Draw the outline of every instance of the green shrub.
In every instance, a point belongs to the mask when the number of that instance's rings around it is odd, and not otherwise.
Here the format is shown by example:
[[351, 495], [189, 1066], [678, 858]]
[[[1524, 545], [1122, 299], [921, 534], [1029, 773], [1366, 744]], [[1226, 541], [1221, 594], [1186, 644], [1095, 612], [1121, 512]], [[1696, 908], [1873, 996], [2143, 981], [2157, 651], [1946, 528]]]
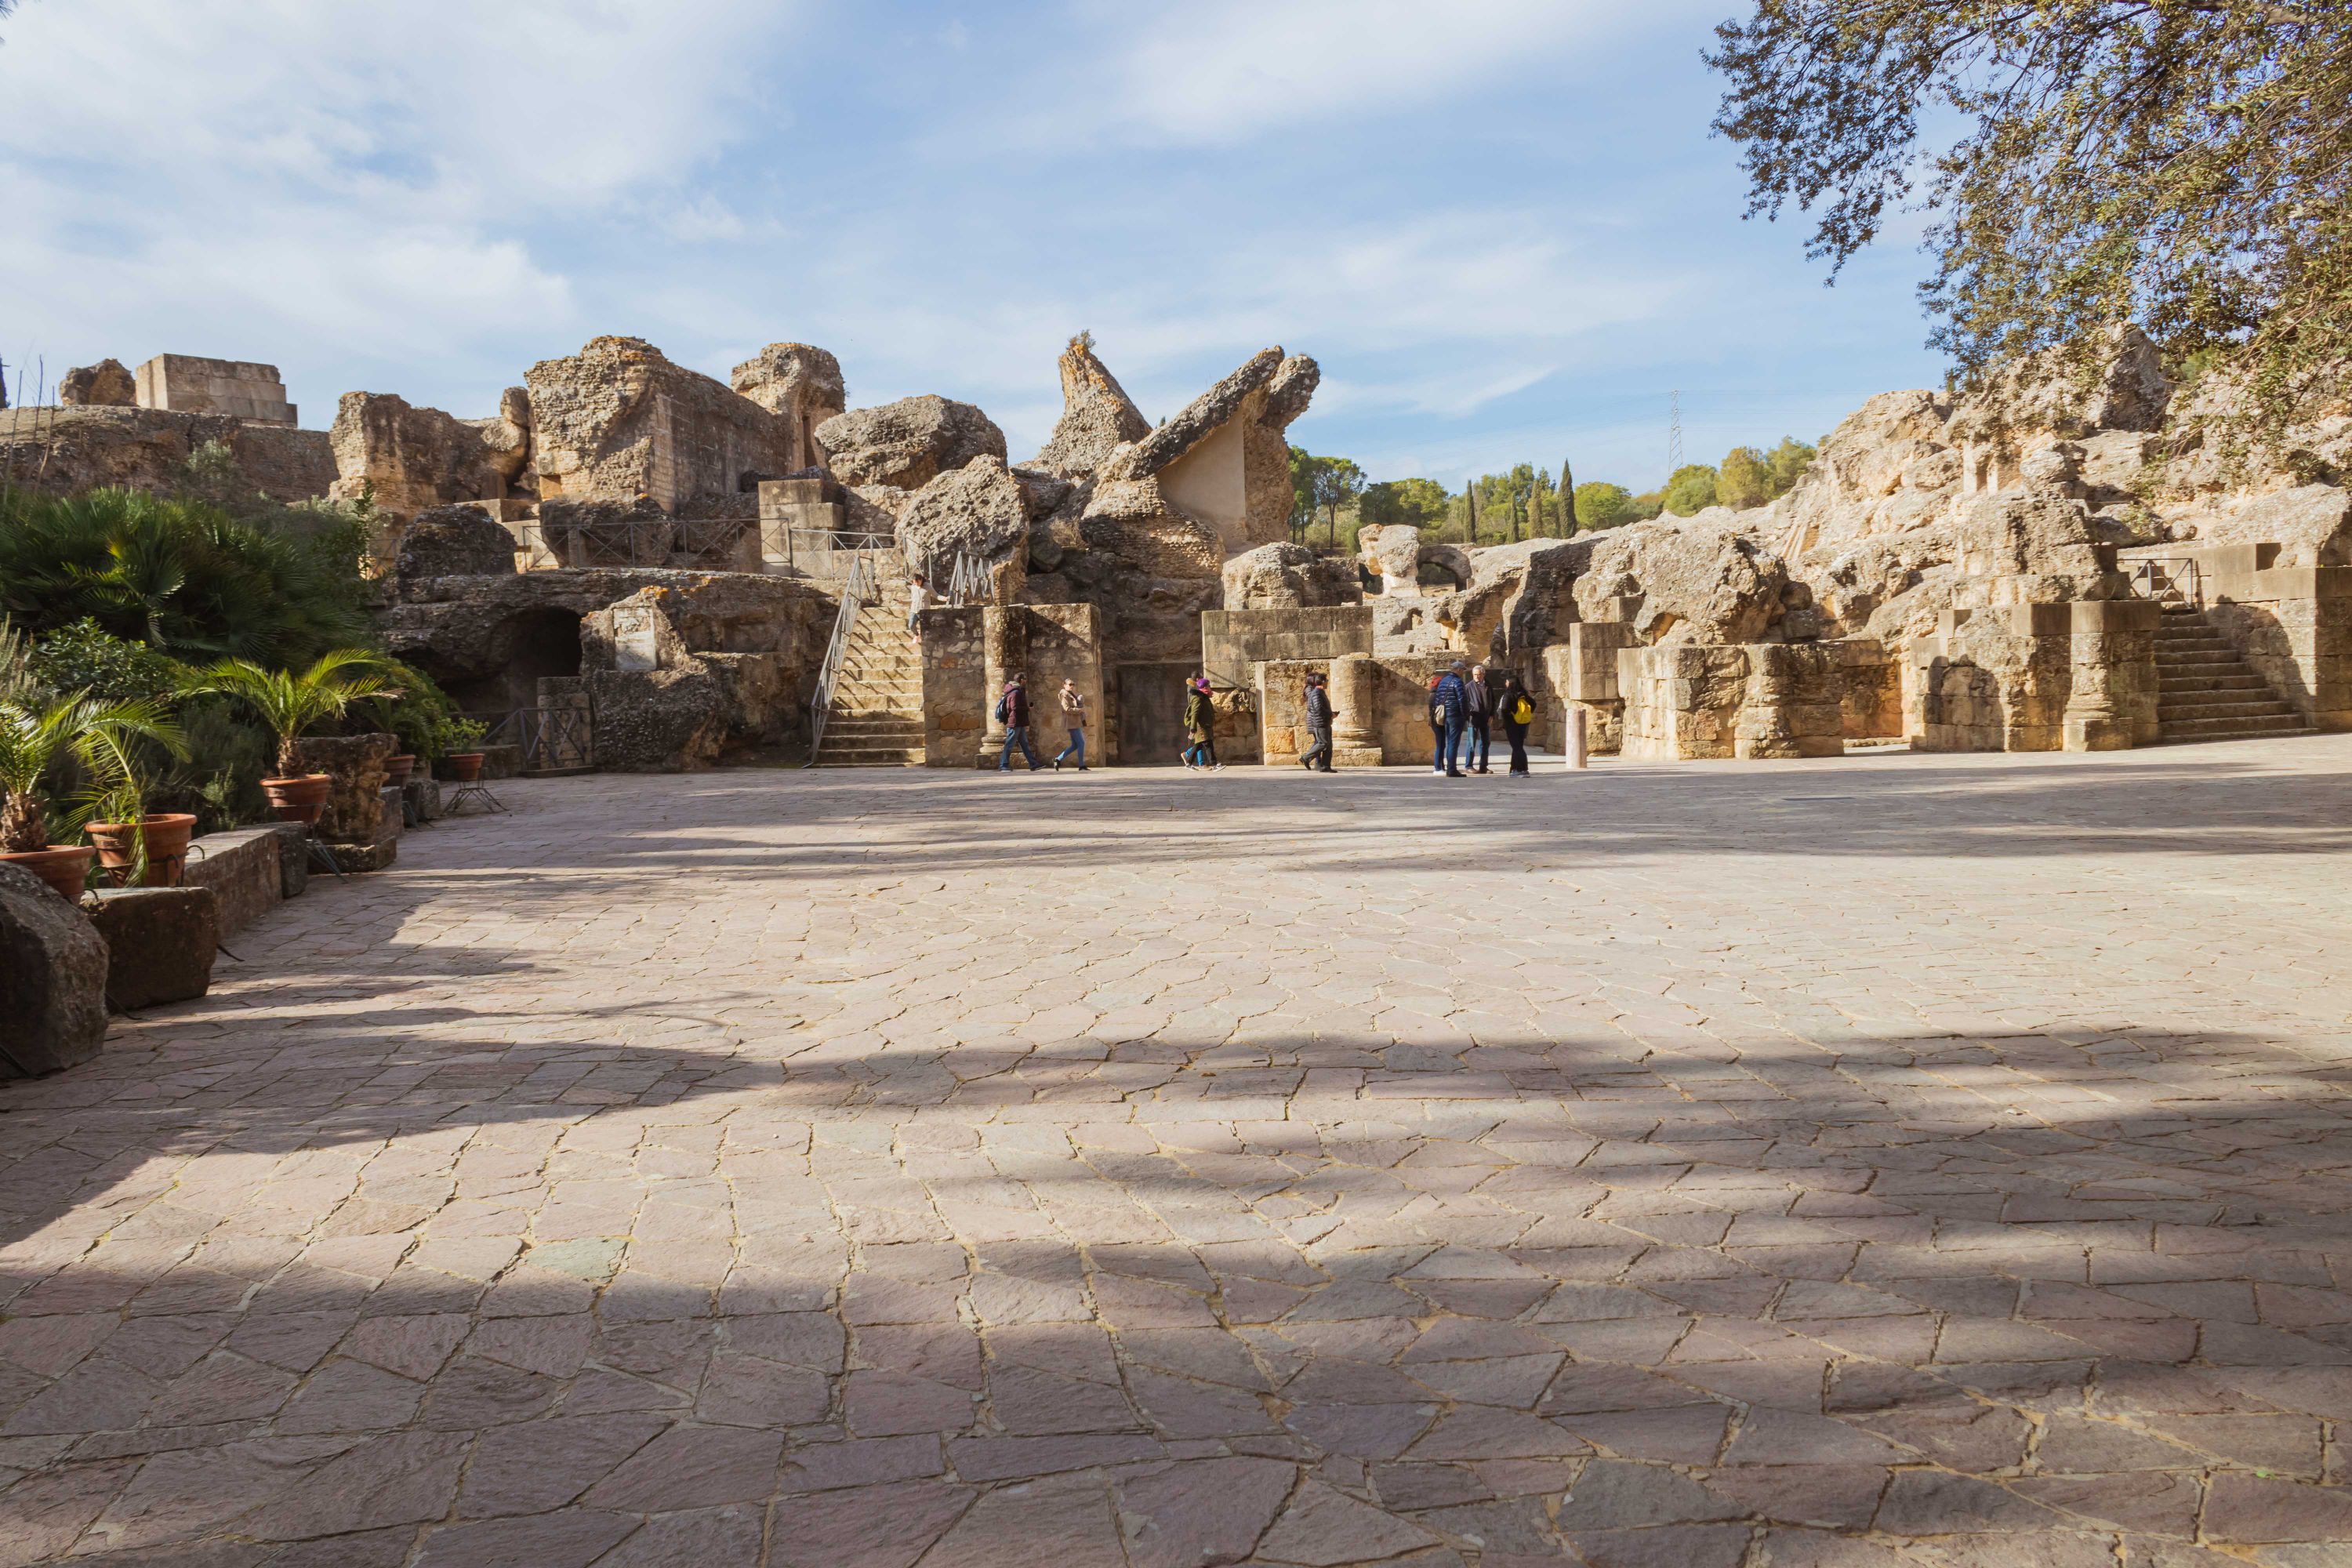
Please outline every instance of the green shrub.
[[360, 571], [367, 523], [355, 510], [328, 507], [269, 507], [243, 521], [208, 502], [121, 490], [94, 490], [61, 499], [16, 489], [0, 506], [0, 612], [37, 637], [89, 619], [117, 638], [142, 643], [185, 664], [238, 656], [279, 665], [303, 663], [329, 648], [367, 640], [373, 632], [366, 612], [372, 590]]
[[89, 617], [35, 637], [26, 665], [35, 680], [58, 693], [81, 690], [114, 700], [167, 697], [179, 691], [185, 679], [185, 667], [146, 645], [113, 636]]
[[403, 752], [415, 754], [422, 763], [436, 761], [456, 748], [453, 722], [461, 717], [455, 704], [432, 679], [417, 668], [386, 658], [378, 664], [388, 684], [401, 692], [399, 700], [375, 699], [355, 705], [347, 721], [347, 728], [388, 731], [398, 737]]

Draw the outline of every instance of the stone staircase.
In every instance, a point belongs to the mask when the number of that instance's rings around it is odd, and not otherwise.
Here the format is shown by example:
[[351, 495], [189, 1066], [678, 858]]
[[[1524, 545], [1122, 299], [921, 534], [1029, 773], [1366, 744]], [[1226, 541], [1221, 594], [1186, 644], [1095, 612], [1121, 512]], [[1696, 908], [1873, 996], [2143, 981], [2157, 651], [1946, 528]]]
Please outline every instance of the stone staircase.
[[2211, 626], [2200, 609], [2186, 605], [2165, 605], [2155, 646], [2159, 686], [2158, 715], [2161, 738], [2166, 741], [2203, 741], [2305, 733], [2310, 723], [2275, 693], [2262, 676], [2244, 660], [2226, 637]]
[[915, 766], [925, 763], [921, 656], [904, 626], [908, 610], [908, 584], [902, 573], [885, 571], [879, 601], [864, 605], [853, 621], [815, 763], [820, 766]]

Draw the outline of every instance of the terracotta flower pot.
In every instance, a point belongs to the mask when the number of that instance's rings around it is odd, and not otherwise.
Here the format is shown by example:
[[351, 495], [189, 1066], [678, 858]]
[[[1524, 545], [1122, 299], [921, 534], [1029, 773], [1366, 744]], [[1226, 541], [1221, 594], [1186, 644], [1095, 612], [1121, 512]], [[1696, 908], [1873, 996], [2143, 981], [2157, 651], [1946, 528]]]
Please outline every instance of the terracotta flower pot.
[[271, 807], [278, 819], [310, 826], [318, 821], [331, 791], [332, 778], [324, 773], [301, 775], [263, 778], [259, 783]]
[[452, 779], [456, 782], [464, 783], [477, 782], [480, 779], [486, 754], [478, 752], [448, 753], [444, 759], [450, 768]]
[[142, 886], [166, 887], [180, 885], [189, 843], [196, 819], [193, 814], [150, 814], [140, 824], [116, 823], [91, 823], [85, 829], [96, 846], [100, 863], [113, 886], [130, 886], [137, 858], [139, 839], [143, 838], [147, 866]]
[[87, 846], [52, 846], [40, 850], [0, 854], [0, 862], [17, 865], [36, 875], [72, 903], [79, 901], [86, 885], [90, 863], [97, 851]]
[[412, 775], [417, 758], [412, 753], [400, 753], [387, 759], [387, 786], [397, 787], [404, 786]]

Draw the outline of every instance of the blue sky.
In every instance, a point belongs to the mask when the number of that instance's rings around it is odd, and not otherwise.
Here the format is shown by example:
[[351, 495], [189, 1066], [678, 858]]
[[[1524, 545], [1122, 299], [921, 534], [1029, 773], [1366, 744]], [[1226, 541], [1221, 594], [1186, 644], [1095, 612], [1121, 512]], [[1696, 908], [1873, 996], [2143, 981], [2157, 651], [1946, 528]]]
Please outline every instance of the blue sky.
[[1865, 257], [1829, 290], [1796, 223], [1744, 223], [1736, 148], [1706, 135], [1718, 89], [1696, 57], [1735, 0], [1601, 5], [1562, 0], [1083, 0], [965, 7], [790, 0], [28, 0], [0, 29], [1, 355], [46, 354], [50, 367], [175, 352], [275, 362], [310, 426], [330, 423], [338, 394], [361, 387], [478, 416], [530, 364], [606, 331], [645, 336], [679, 361], [720, 376], [767, 341], [813, 341], [841, 356], [856, 405], [929, 391], [982, 404], [1005, 428], [1016, 460], [1040, 445], [1059, 405], [1053, 358], [1080, 328], [1155, 419], [1266, 343], [1318, 357], [1325, 381], [1293, 440], [1358, 459], [1373, 478], [1462, 478], [1525, 459], [1646, 489], [1664, 479], [1668, 393], [1681, 389], [1686, 454], [1710, 461], [1734, 443], [1817, 437], [1873, 391], [1940, 382], [1911, 288], [1924, 263], [1906, 237]]

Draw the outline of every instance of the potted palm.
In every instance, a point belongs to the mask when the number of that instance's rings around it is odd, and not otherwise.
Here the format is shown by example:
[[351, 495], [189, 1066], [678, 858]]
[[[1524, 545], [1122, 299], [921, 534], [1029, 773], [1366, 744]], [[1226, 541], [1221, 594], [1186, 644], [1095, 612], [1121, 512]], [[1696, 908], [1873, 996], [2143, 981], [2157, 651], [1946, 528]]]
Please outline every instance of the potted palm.
[[329, 773], [297, 773], [296, 744], [304, 731], [319, 721], [341, 715], [351, 703], [368, 697], [398, 696], [373, 670], [381, 664], [377, 656], [364, 649], [342, 648], [323, 655], [303, 672], [270, 669], [245, 659], [225, 659], [198, 673], [194, 689], [220, 693], [245, 702], [277, 736], [278, 776], [261, 779], [261, 787], [279, 819], [315, 825], [333, 786]]
[[[108, 864], [137, 876], [151, 868], [176, 883], [194, 816], [148, 816], [142, 808], [142, 788], [131, 749], [136, 741], [151, 742], [178, 758], [187, 755], [181, 735], [160, 702], [152, 699], [108, 700], [79, 692], [48, 703], [21, 687], [0, 692], [0, 790], [6, 797], [0, 813], [0, 859], [29, 869], [70, 900], [80, 897], [92, 857], [115, 849]], [[88, 829], [100, 847], [52, 845], [38, 783], [53, 765], [68, 756], [79, 763], [88, 784], [85, 806], [68, 825], [90, 818], [128, 816], [129, 822], [89, 822]]]

